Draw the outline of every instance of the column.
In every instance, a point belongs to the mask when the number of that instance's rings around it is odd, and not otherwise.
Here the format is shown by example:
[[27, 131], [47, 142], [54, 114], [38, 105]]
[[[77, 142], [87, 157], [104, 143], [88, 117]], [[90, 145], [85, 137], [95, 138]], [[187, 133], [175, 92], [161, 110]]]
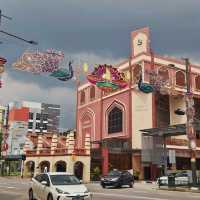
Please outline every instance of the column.
[[90, 140], [90, 134], [86, 134], [85, 139], [85, 146], [86, 154], [89, 155], [90, 155], [90, 147], [91, 149], [90, 145], [91, 147]]
[[74, 133], [72, 130], [69, 135], [69, 139], [68, 150], [68, 154], [72, 154], [74, 151], [75, 142], [74, 137]]
[[43, 147], [43, 143], [42, 136], [40, 133], [38, 136], [37, 151], [37, 152], [35, 153], [40, 154], [40, 149], [41, 151]]
[[53, 134], [51, 145], [51, 154], [54, 154], [55, 152], [56, 147], [57, 149], [58, 138], [57, 134]]
[[109, 152], [107, 147], [102, 147], [102, 173], [103, 175], [107, 175], [109, 170], [109, 165], [108, 167], [109, 163]]

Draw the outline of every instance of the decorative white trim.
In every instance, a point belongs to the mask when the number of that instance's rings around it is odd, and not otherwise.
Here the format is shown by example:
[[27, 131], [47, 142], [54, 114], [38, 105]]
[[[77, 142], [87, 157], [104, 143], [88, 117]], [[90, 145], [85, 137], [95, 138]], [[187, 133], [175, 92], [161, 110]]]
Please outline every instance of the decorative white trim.
[[[96, 131], [95, 120], [96, 118], [95, 113], [91, 108], [87, 108], [87, 111], [82, 113], [80, 116], [79, 121], [79, 131], [80, 135], [79, 136], [81, 137], [81, 141], [83, 141], [82, 128], [84, 128], [84, 124], [82, 124], [82, 120], [85, 116], [89, 115], [88, 116], [93, 119], [91, 119], [93, 124], [93, 131], [92, 128], [92, 123], [90, 126], [92, 131], [91, 135], [91, 139], [95, 139], [94, 140], [96, 139], [95, 129]], [[92, 136], [93, 134], [93, 138]]]

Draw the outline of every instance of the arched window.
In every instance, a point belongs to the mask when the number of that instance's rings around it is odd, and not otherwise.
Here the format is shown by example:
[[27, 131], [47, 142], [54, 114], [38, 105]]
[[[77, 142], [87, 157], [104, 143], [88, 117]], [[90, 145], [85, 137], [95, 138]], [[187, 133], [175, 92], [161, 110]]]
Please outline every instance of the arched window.
[[142, 73], [142, 69], [141, 65], [138, 64], [134, 67], [133, 72], [133, 83], [136, 84], [140, 78], [140, 76]]
[[96, 99], [95, 98], [95, 87], [93, 85], [90, 89], [90, 100]]
[[185, 87], [186, 84], [185, 73], [181, 71], [177, 71], [179, 72], [176, 72], [176, 85], [178, 86]]
[[197, 90], [200, 90], [200, 75], [199, 75], [195, 77], [195, 86]]
[[163, 78], [161, 79], [168, 82], [169, 80], [169, 73], [167, 69], [164, 68], [166, 67], [161, 67], [160, 69], [159, 67], [158, 74], [158, 75]]
[[114, 107], [110, 112], [108, 116], [108, 133], [114, 133], [121, 132], [122, 130], [123, 118], [123, 114], [122, 110], [117, 107]]
[[80, 103], [83, 104], [85, 103], [85, 91], [81, 91], [80, 98]]

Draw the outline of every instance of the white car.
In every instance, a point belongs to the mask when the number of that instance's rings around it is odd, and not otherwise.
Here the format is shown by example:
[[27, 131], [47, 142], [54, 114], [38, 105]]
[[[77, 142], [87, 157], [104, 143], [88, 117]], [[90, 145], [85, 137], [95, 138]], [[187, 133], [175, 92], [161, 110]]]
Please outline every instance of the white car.
[[168, 185], [168, 178], [170, 175], [174, 176], [175, 180], [175, 185], [188, 185], [190, 180], [189, 178], [189, 174], [186, 172], [181, 172], [179, 173], [169, 174], [169, 176], [163, 176], [159, 178], [158, 177], [157, 184], [164, 185]]
[[31, 182], [28, 193], [29, 195], [29, 200], [91, 200], [91, 194], [88, 190], [85, 185], [80, 182], [74, 175], [67, 173], [61, 172], [63, 173], [57, 172], [53, 173], [46, 173], [40, 174], [34, 177]]

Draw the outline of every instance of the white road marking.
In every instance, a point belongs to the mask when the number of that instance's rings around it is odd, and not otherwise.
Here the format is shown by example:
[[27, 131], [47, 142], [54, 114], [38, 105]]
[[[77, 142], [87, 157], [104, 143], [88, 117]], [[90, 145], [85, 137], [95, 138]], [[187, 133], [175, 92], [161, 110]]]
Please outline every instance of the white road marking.
[[93, 192], [95, 193], [91, 193], [95, 195], [108, 196], [115, 197], [124, 198], [128, 198], [133, 199], [134, 198], [141, 199], [156, 200], [168, 200], [170, 199], [162, 198], [148, 197], [143, 196], [131, 195], [126, 195], [118, 194], [114, 193], [116, 194], [110, 194], [112, 193], [109, 194], [101, 193]]
[[1, 186], [0, 184], [0, 188], [1, 188], [14, 189], [18, 187], [5, 186]]

